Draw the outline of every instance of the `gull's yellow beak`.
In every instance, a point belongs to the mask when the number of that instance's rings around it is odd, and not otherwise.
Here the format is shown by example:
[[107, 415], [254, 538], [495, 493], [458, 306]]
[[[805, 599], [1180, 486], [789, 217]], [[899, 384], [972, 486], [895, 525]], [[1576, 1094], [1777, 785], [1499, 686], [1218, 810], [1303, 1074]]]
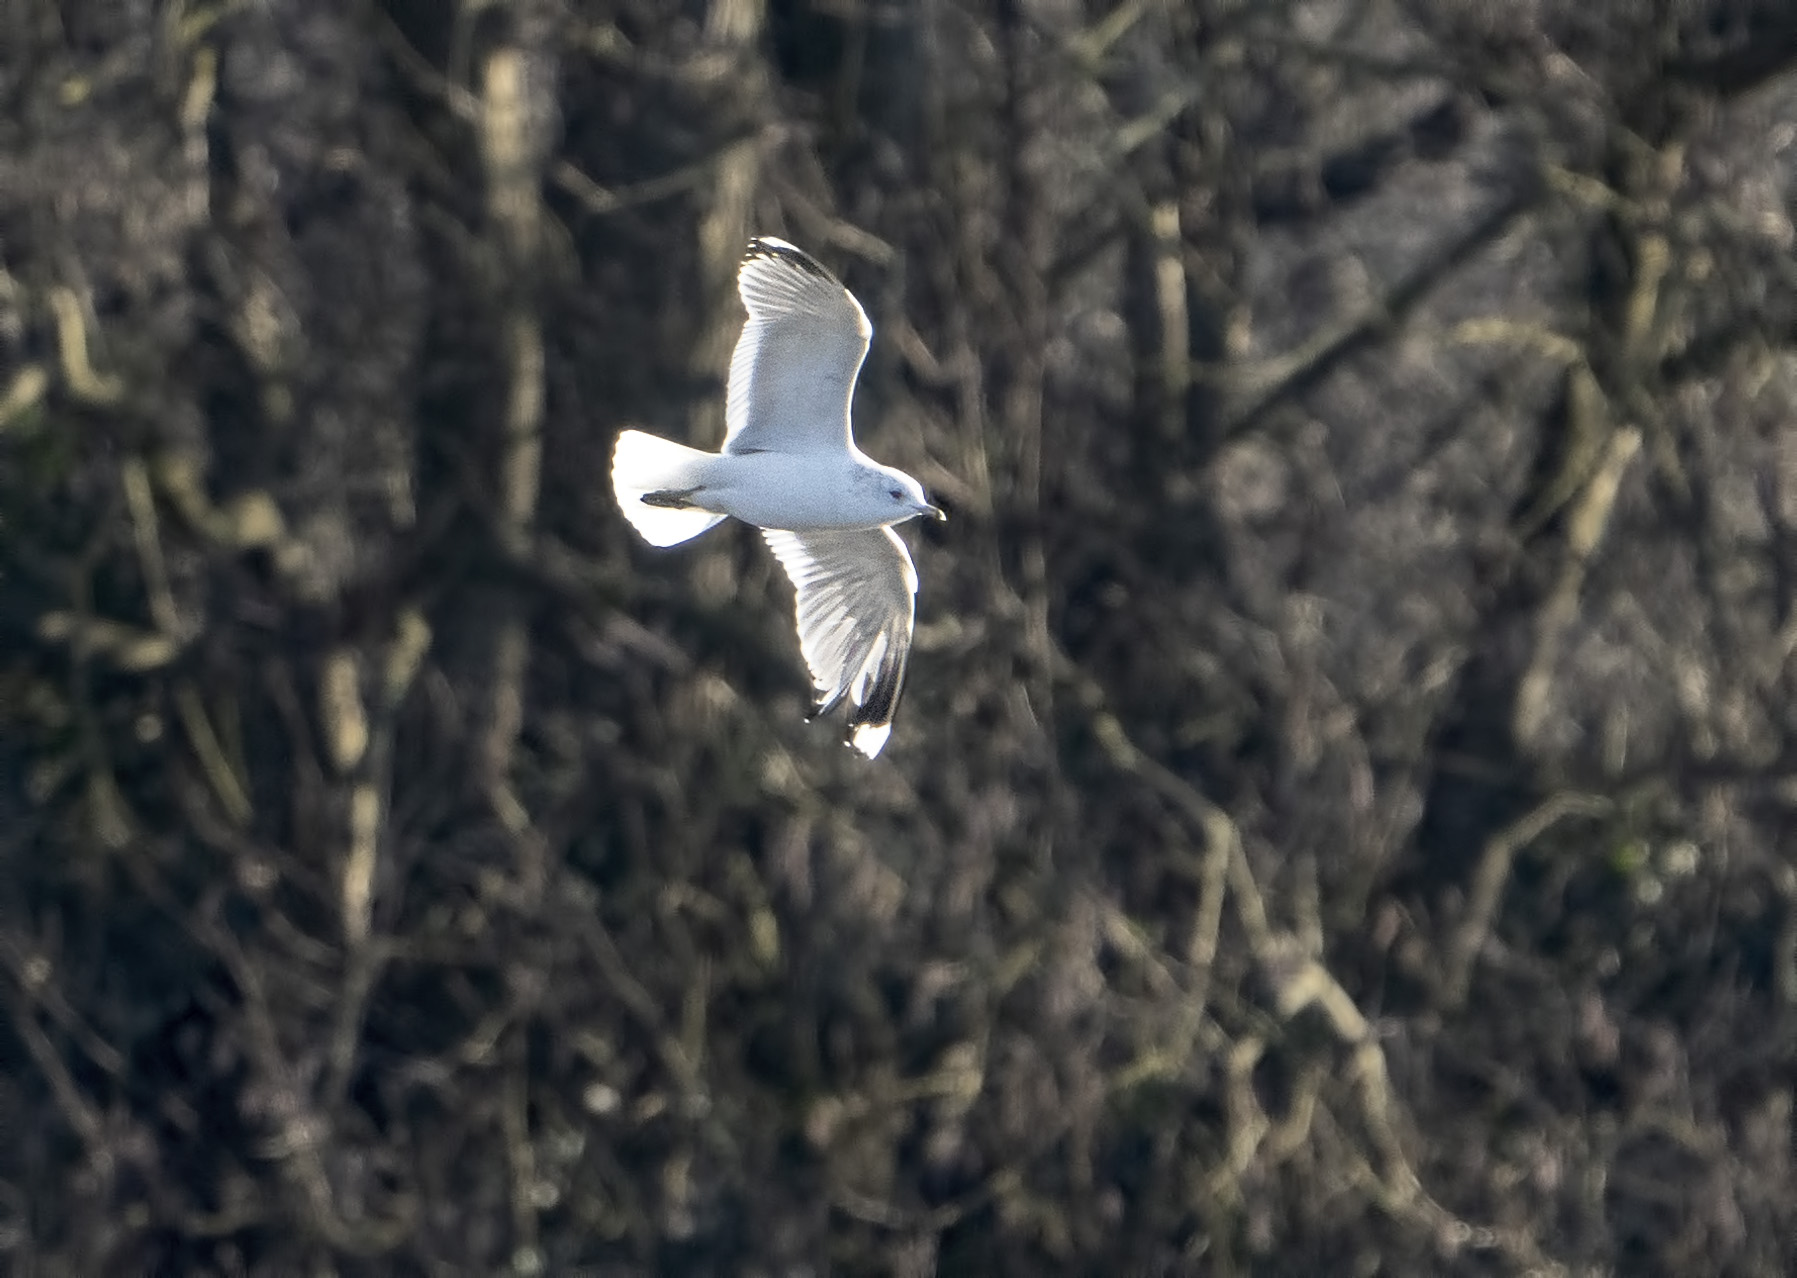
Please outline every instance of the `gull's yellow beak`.
[[926, 512], [936, 520], [940, 522], [946, 522], [948, 517], [945, 511], [934, 505], [926, 505]]

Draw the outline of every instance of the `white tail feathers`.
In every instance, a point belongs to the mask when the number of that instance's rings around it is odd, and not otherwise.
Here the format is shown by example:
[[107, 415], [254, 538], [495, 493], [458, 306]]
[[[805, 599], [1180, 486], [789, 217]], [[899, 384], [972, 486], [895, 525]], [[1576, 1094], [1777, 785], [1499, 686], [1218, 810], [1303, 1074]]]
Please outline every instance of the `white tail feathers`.
[[[613, 455], [612, 482], [619, 507], [639, 533], [654, 546], [673, 546], [695, 537], [722, 520], [725, 516], [695, 507], [672, 504], [704, 484], [707, 466], [713, 455], [640, 431], [627, 429], [619, 434]], [[669, 504], [651, 504], [643, 499], [653, 494]]]

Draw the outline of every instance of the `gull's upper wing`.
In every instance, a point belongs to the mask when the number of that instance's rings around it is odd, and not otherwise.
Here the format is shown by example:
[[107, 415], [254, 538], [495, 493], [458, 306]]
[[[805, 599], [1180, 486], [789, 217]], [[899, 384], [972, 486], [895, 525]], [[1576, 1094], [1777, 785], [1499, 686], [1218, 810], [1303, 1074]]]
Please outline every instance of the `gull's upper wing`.
[[847, 742], [872, 759], [885, 744], [901, 692], [912, 638], [917, 575], [904, 544], [890, 527], [869, 530], [763, 531], [763, 535], [795, 586], [798, 635], [818, 696], [817, 714], [826, 713], [846, 698], [850, 701]]
[[849, 446], [849, 411], [854, 385], [871, 337], [871, 325], [856, 299], [835, 277], [805, 253], [782, 240], [764, 237], [751, 240], [739, 270], [738, 289], [749, 316], [733, 354], [727, 396], [725, 453], [761, 451], [805, 452]]

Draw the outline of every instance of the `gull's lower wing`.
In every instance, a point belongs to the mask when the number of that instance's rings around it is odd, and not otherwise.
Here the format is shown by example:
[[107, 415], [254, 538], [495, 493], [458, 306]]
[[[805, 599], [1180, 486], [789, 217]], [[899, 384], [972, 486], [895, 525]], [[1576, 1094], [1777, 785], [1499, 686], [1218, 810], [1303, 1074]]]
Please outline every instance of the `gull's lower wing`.
[[871, 326], [859, 303], [837, 279], [807, 254], [782, 240], [766, 237], [751, 240], [739, 270], [738, 289], [749, 316], [734, 352], [728, 384], [724, 452], [778, 451], [799, 452], [846, 448], [851, 438], [849, 415], [853, 389], [871, 337]]
[[795, 587], [797, 628], [802, 652], [812, 675], [821, 715], [846, 699], [849, 703], [848, 742], [872, 759], [886, 742], [902, 689], [912, 638], [917, 577], [907, 549], [891, 527], [868, 530], [763, 531], [763, 535]]

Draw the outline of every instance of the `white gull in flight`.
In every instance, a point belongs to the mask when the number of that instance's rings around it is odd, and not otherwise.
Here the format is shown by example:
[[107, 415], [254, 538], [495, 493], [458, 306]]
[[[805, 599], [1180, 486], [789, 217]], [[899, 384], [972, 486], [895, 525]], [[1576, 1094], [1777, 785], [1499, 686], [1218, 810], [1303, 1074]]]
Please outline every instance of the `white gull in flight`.
[[816, 688], [818, 716], [849, 701], [847, 742], [872, 759], [886, 743], [900, 694], [912, 638], [917, 577], [911, 558], [892, 526], [922, 514], [945, 519], [913, 477], [869, 459], [853, 442], [850, 401], [873, 332], [863, 309], [845, 286], [807, 254], [778, 238], [751, 239], [738, 273], [738, 289], [749, 317], [733, 353], [726, 402], [727, 434], [720, 453], [706, 453], [634, 429], [621, 432], [614, 450], [612, 480], [619, 506], [638, 532], [654, 546], [671, 546], [693, 538], [729, 515], [758, 527], [795, 587], [798, 638]]

